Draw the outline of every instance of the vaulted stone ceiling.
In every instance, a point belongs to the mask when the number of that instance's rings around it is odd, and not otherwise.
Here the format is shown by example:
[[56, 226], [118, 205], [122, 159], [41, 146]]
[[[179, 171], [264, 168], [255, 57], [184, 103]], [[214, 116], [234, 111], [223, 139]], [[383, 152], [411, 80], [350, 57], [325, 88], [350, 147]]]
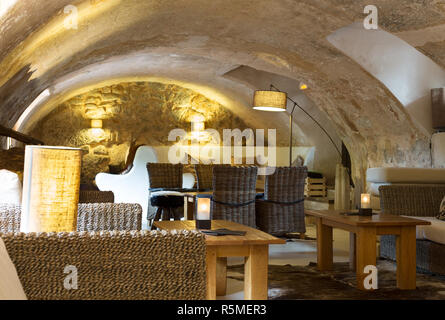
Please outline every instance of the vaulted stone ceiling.
[[[0, 122], [10, 126], [14, 125], [28, 105], [46, 88], [53, 88], [54, 98], [62, 99], [77, 90], [105, 81], [134, 76], [132, 69], [147, 69], [137, 76], [163, 77], [170, 80], [185, 82], [237, 102], [231, 107], [248, 122], [257, 127], [287, 125], [285, 115], [253, 115], [248, 108], [250, 96], [256, 88], [224, 79], [223, 75], [241, 65], [276, 74], [307, 83], [310, 89], [304, 93], [318, 107], [320, 116], [326, 116], [331, 120], [338, 135], [347, 145], [352, 155], [357, 175], [369, 166], [393, 165], [402, 166], [430, 166], [429, 136], [419, 129], [403, 107], [387, 89], [358, 65], [333, 47], [325, 38], [334, 31], [364, 18], [363, 9], [370, 1], [352, 0], [259, 0], [255, 1], [199, 0], [104, 0], [72, 1], [60, 0], [44, 1], [20, 0], [6, 15], [0, 18]], [[444, 67], [445, 55], [442, 44], [445, 39], [440, 32], [445, 24], [445, 1], [373, 0], [373, 4], [379, 8], [379, 27], [400, 37]], [[66, 16], [62, 9], [69, 4], [75, 4], [79, 10], [78, 30], [66, 30], [63, 23]], [[183, 63], [193, 59], [193, 65], [205, 64], [208, 68], [203, 74]], [[157, 68], [160, 60], [170, 68]], [[150, 55], [159, 59], [136, 60]], [[148, 66], [134, 65], [141, 61], [152, 65]]]

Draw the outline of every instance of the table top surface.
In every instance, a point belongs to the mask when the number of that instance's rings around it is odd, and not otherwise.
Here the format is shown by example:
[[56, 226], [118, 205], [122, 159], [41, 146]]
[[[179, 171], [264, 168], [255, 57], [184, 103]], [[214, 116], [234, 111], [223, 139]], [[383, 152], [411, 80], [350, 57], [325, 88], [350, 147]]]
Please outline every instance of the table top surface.
[[347, 212], [344, 210], [310, 210], [306, 209], [304, 214], [311, 216], [329, 220], [348, 225], [352, 226], [371, 227], [407, 226], [426, 225], [430, 225], [430, 222], [414, 218], [380, 213], [372, 216], [348, 216], [341, 213]]
[[[285, 240], [277, 238], [271, 235], [256, 229], [244, 225], [229, 221], [221, 220], [212, 220], [212, 230], [223, 228], [236, 231], [246, 231], [245, 236], [212, 236], [206, 235], [206, 244], [217, 246], [227, 245], [231, 246], [236, 245], [253, 245], [276, 244], [286, 244]], [[183, 220], [181, 221], [155, 221], [154, 226], [163, 230], [196, 230], [195, 221], [193, 220]]]

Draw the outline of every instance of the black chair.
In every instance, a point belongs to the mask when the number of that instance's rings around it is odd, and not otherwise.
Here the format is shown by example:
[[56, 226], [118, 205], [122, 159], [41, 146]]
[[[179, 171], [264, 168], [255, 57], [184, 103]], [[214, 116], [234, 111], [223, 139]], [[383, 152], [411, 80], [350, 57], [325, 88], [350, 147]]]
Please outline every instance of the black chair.
[[183, 167], [182, 164], [156, 163], [147, 163], [147, 167], [150, 185], [150, 199], [151, 205], [158, 208], [156, 212], [155, 216], [151, 225], [151, 229], [153, 229], [153, 222], [161, 220], [169, 220], [172, 218], [175, 220], [180, 220], [184, 212], [184, 196], [177, 191], [182, 188]]

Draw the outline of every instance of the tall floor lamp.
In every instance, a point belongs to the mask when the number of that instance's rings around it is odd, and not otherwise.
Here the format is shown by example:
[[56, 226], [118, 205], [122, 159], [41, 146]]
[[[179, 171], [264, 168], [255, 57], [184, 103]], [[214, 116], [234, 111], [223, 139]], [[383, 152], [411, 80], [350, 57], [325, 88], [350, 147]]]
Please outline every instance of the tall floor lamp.
[[[295, 111], [295, 107], [299, 108], [317, 124], [328, 137], [339, 154], [340, 158], [343, 158], [340, 151], [330, 135], [329, 134], [316, 119], [315, 119], [295, 101], [287, 96], [287, 93], [281, 91], [272, 84], [270, 86], [270, 90], [264, 91], [255, 91], [253, 105], [253, 109], [257, 110], [273, 112], [282, 112], [287, 111], [287, 100], [289, 100], [294, 104], [291, 113], [290, 111], [289, 122], [290, 131], [289, 140], [289, 166], [292, 166], [292, 161], [293, 129], [293, 112]], [[308, 87], [306, 86], [301, 88], [304, 89]]]

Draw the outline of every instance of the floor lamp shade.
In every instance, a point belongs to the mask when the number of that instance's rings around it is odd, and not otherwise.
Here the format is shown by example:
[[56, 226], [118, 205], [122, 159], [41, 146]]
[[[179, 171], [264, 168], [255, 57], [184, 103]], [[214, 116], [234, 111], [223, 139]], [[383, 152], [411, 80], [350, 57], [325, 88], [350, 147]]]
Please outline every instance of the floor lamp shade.
[[73, 148], [40, 146], [26, 146], [23, 188], [22, 205], [21, 232], [70, 232], [76, 230], [77, 222], [77, 213], [79, 196], [82, 150]]
[[287, 101], [287, 94], [283, 92], [277, 91], [255, 91], [253, 105], [253, 109], [257, 110], [268, 111], [281, 112], [286, 111]]

